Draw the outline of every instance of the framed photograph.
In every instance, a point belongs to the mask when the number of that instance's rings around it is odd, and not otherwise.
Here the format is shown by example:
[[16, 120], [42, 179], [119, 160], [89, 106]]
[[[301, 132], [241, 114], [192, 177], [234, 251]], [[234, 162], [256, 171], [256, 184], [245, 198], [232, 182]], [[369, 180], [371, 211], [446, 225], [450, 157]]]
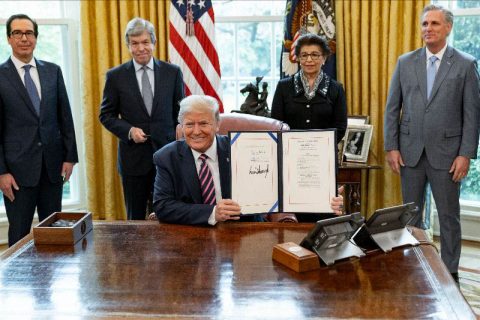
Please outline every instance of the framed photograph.
[[351, 115], [347, 117], [347, 126], [354, 125], [370, 124], [369, 123], [369, 116], [357, 115]]
[[373, 126], [366, 124], [361, 124], [357, 125], [348, 125], [345, 136], [345, 140], [343, 148], [343, 152], [346, 161], [355, 162], [367, 162], [372, 133]]

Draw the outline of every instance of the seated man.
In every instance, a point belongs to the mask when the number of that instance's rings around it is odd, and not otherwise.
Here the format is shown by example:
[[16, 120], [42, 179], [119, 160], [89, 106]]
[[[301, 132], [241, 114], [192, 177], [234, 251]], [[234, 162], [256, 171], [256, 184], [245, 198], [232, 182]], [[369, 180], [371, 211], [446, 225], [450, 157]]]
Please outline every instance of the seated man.
[[[229, 167], [229, 141], [227, 136], [216, 135], [219, 127], [219, 110], [218, 103], [213, 97], [193, 95], [181, 100], [178, 120], [182, 127], [185, 140], [173, 142], [165, 146], [154, 154], [153, 160], [157, 170], [154, 187], [153, 205], [154, 211], [159, 221], [173, 223], [199, 225], [203, 224], [215, 225], [218, 221], [240, 220], [241, 206], [231, 199]], [[343, 196], [332, 198], [331, 205], [336, 214], [341, 214], [343, 206]], [[249, 216], [241, 219], [253, 221], [254, 217]]]

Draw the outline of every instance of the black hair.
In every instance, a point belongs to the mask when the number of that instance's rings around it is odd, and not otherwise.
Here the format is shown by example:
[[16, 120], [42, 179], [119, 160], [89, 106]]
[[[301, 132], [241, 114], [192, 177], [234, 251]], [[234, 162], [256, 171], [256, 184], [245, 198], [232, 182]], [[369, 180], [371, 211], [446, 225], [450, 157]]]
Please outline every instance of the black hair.
[[16, 14], [9, 17], [6, 23], [6, 29], [7, 37], [10, 37], [11, 35], [12, 30], [11, 29], [11, 25], [14, 20], [21, 20], [23, 19], [31, 21], [34, 27], [34, 34], [36, 38], [38, 35], [38, 25], [35, 20], [31, 19], [28, 15], [22, 14]]

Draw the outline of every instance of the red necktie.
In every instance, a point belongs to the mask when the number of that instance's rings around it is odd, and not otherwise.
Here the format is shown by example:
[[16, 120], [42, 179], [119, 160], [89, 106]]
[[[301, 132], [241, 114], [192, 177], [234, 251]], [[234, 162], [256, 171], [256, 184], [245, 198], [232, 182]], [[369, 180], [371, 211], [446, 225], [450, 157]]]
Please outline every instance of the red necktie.
[[202, 162], [200, 169], [199, 176], [203, 202], [205, 204], [214, 205], [216, 204], [215, 189], [213, 178], [212, 174], [208, 166], [206, 161], [208, 158], [208, 156], [202, 153], [199, 158]]

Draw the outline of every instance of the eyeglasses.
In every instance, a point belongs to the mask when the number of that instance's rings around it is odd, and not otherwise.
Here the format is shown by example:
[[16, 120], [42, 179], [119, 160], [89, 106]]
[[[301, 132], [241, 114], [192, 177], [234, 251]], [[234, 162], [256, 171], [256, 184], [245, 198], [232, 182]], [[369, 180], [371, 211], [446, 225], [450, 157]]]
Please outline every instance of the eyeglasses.
[[22, 39], [23, 35], [25, 35], [27, 39], [32, 40], [36, 38], [34, 31], [30, 31], [23, 32], [19, 30], [13, 30], [10, 35], [15, 39], [18, 40]]
[[197, 125], [202, 129], [206, 129], [213, 125], [212, 124], [212, 123], [206, 121], [202, 121], [200, 122], [187, 122], [182, 125], [187, 129], [193, 129]]
[[319, 60], [322, 56], [320, 53], [316, 52], [312, 53], [309, 53], [311, 54], [305, 53], [301, 53], [299, 56], [299, 57], [301, 61], [305, 61], [308, 60], [308, 57], [311, 57], [312, 60], [315, 61]]

